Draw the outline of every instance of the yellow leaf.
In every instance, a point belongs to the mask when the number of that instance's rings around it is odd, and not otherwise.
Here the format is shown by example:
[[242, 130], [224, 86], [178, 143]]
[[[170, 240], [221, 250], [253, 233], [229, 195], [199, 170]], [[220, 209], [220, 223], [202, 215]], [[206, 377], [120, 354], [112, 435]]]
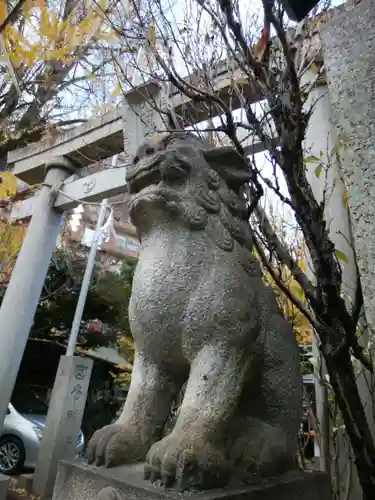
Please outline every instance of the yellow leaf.
[[0, 282], [6, 282], [9, 278], [19, 250], [21, 246], [26, 229], [26, 226], [15, 225], [5, 222], [0, 222], [0, 240], [2, 244], [0, 251]]
[[235, 83], [238, 85], [248, 85], [249, 81], [248, 83], [248, 78], [246, 77], [242, 77], [237, 79], [236, 78]]
[[44, 36], [48, 37], [50, 27], [49, 24], [49, 14], [47, 9], [43, 8], [42, 10], [41, 8], [40, 18], [39, 31], [39, 35], [43, 37]]
[[4, 0], [0, 0], [0, 23], [4, 23], [3, 22], [6, 18], [8, 13], [7, 4], [8, 3]]
[[112, 96], [115, 97], [122, 95], [123, 91], [122, 93], [122, 88], [120, 84], [118, 84], [111, 93]]
[[156, 42], [156, 31], [155, 26], [153, 22], [150, 22], [148, 28], [148, 36], [147, 34], [148, 42], [153, 46], [155, 46]]
[[348, 262], [347, 256], [341, 251], [337, 249], [335, 249], [335, 253], [338, 260], [342, 262], [347, 264]]
[[302, 269], [302, 271], [306, 272], [306, 268], [307, 268], [305, 261], [303, 258], [302, 258], [298, 260], [298, 264], [301, 269]]
[[10, 172], [0, 172], [0, 200], [5, 199], [14, 195], [17, 191], [17, 178]]
[[[83, 48], [89, 43], [109, 35], [110, 31], [103, 21], [103, 13], [109, 4], [108, 0], [101, 0], [94, 2], [95, 6], [86, 6], [86, 16], [78, 22], [75, 8], [67, 19], [61, 19], [59, 13], [44, 0], [27, 0], [23, 6], [22, 13], [25, 22], [20, 25], [8, 25], [3, 33], [4, 42], [13, 66], [22, 72], [26, 67], [31, 67], [44, 61], [57, 60], [64, 65], [72, 64], [79, 58]], [[5, 0], [0, 0], [0, 19], [6, 15], [6, 4]], [[9, 77], [5, 73], [4, 80]], [[36, 67], [36, 72], [40, 71]]]
[[315, 74], [317, 74], [319, 71], [319, 69], [316, 63], [314, 61], [311, 66], [311, 71]]
[[348, 205], [348, 199], [349, 197], [348, 192], [345, 188], [342, 194], [342, 200], [345, 207], [349, 206]]
[[[278, 304], [285, 318], [291, 325], [297, 339], [298, 343], [311, 343], [312, 337], [312, 328], [310, 323], [293, 303], [281, 290], [273, 279], [268, 270], [264, 270], [264, 279], [274, 290]], [[285, 265], [281, 271], [277, 268], [276, 273], [280, 277], [285, 286], [287, 286], [292, 295], [297, 298], [303, 303], [307, 303], [303, 289], [293, 277], [289, 269]], [[305, 264], [302, 258], [298, 259], [299, 266], [304, 270]]]
[[150, 141], [154, 142], [158, 142], [162, 140], [167, 134], [168, 133], [161, 133], [159, 134], [155, 134], [149, 137]]

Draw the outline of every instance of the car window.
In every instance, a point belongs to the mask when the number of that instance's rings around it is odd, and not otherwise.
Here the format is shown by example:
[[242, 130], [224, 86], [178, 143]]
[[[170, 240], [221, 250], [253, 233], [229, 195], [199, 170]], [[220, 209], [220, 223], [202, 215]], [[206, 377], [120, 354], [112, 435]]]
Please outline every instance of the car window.
[[44, 400], [36, 395], [33, 390], [26, 389], [24, 390], [15, 391], [12, 397], [12, 401], [11, 402], [15, 408], [19, 413], [28, 414], [47, 414], [48, 407]]

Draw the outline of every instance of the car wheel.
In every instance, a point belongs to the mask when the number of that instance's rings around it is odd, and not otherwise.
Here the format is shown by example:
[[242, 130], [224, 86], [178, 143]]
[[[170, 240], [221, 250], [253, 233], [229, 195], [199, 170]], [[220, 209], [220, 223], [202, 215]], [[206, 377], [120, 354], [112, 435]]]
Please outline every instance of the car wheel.
[[25, 449], [20, 439], [14, 436], [5, 436], [0, 439], [0, 472], [4, 474], [11, 475], [20, 472], [23, 468], [25, 460]]

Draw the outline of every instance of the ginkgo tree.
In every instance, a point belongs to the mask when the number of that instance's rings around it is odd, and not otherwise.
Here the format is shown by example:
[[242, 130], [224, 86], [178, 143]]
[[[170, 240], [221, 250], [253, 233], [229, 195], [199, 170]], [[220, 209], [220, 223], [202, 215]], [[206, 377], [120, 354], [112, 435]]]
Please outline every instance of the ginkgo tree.
[[[20, 222], [13, 221], [9, 221], [6, 208], [8, 203], [17, 193], [28, 189], [28, 186], [15, 177], [11, 172], [0, 172], [0, 284], [4, 287], [8, 283], [12, 269], [21, 246], [26, 229], [26, 226]], [[2, 217], [1, 214], [2, 209], [4, 212]]]
[[[290, 298], [282, 291], [273, 277], [267, 269], [263, 269], [264, 278], [267, 284], [273, 288], [280, 308], [285, 318], [291, 325], [296, 336], [298, 344], [311, 344], [312, 340], [313, 330], [310, 322]], [[279, 263], [274, 270], [278, 277], [278, 281], [282, 282], [289, 291], [291, 296], [296, 297], [303, 303], [306, 304], [306, 299], [303, 289], [286, 266]], [[299, 260], [300, 268], [305, 268], [305, 264], [303, 259]]]
[[[96, 77], [100, 77], [107, 62], [101, 51], [101, 45], [113, 37], [113, 33], [104, 20], [111, 17], [114, 7], [121, 2], [114, 0], [67, 0], [60, 2], [49, 0], [25, 0], [16, 17], [5, 28], [0, 35], [0, 51], [1, 55], [0, 76], [0, 170], [6, 169], [6, 156], [8, 151], [39, 140], [47, 133], [53, 134], [63, 125], [73, 125], [84, 121], [91, 109], [87, 102], [95, 92], [92, 86], [92, 80]], [[0, 6], [0, 25], [8, 16], [9, 2], [1, 1]]]
[[7, 221], [0, 220], [0, 286], [8, 283], [18, 252], [22, 243], [26, 228], [23, 224], [12, 224]]

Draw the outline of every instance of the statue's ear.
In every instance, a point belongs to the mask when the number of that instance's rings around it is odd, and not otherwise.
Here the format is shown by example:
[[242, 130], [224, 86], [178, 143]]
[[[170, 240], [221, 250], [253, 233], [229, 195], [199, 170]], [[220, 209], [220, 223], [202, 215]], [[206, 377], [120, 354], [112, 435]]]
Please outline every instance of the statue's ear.
[[217, 171], [221, 177], [225, 180], [229, 188], [230, 188], [237, 192], [242, 185], [248, 182], [251, 178], [251, 172], [250, 167], [245, 158], [244, 158], [234, 149], [230, 147], [219, 147], [206, 150], [203, 151], [204, 157], [213, 169]]

